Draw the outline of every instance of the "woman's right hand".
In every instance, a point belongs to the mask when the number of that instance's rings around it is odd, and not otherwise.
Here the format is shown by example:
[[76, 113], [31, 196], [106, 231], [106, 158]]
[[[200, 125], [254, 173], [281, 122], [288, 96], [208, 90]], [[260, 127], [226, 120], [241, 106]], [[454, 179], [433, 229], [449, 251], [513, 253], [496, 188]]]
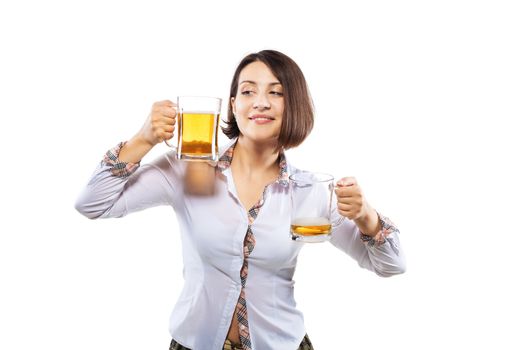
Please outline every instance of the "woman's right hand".
[[152, 147], [157, 144], [170, 139], [174, 136], [176, 117], [176, 104], [168, 100], [163, 100], [165, 101], [155, 102], [152, 107], [151, 111], [145, 123], [139, 133], [141, 138], [152, 146]]
[[153, 103], [151, 111], [140, 131], [124, 145], [119, 154], [119, 159], [124, 162], [130, 162], [135, 163], [140, 162], [143, 157], [158, 143], [171, 139], [174, 135], [176, 116], [176, 104], [168, 100]]

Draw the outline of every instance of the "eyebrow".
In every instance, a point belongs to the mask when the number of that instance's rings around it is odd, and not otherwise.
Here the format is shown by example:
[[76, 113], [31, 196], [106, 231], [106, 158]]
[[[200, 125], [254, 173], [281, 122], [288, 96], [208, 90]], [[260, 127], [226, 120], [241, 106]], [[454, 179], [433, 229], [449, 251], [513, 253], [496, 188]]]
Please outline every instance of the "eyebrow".
[[[254, 81], [248, 80], [244, 80], [239, 83], [239, 85], [245, 83], [247, 83], [256, 85], [258, 84]], [[270, 83], [268, 84], [270, 85], [283, 85], [279, 82], [272, 82]]]

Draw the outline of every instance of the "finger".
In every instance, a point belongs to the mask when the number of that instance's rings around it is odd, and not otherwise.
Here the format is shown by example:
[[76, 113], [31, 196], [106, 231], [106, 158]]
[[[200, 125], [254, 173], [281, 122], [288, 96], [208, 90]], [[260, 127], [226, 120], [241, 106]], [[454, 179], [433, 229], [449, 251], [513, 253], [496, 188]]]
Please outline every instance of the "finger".
[[338, 202], [337, 204], [338, 210], [343, 211], [352, 211], [350, 210], [354, 207], [351, 204], [347, 203]]
[[355, 177], [345, 177], [337, 181], [337, 183], [336, 183], [338, 187], [346, 187], [350, 186], [357, 185], [357, 181]]
[[338, 198], [352, 197], [356, 196], [359, 192], [359, 188], [356, 186], [353, 185], [349, 187], [339, 187], [335, 188], [335, 192]]
[[174, 125], [164, 125], [162, 128], [163, 132], [168, 133], [172, 133], [170, 134], [174, 133], [175, 127]]
[[343, 199], [338, 199], [337, 203], [339, 204], [339, 203], [343, 205], [353, 206], [355, 205], [355, 201], [351, 198], [341, 198]]
[[175, 118], [170, 117], [159, 114], [155, 114], [151, 116], [151, 120], [152, 124], [157, 125], [174, 125], [175, 123]]
[[160, 107], [167, 106], [169, 107], [176, 106], [176, 104], [170, 100], [161, 100], [163, 101], [158, 101], [153, 104], [153, 107]]
[[175, 110], [175, 114], [177, 106], [170, 101], [160, 101], [162, 102], [157, 102], [153, 104], [152, 109], [152, 113], [155, 114], [165, 114], [172, 115]]
[[168, 117], [164, 117], [160, 118], [154, 119], [151, 122], [151, 127], [154, 132], [159, 131], [157, 132], [162, 132], [166, 131], [172, 133], [170, 132], [174, 132], [175, 128], [175, 119], [167, 118]]
[[352, 211], [350, 211], [342, 210], [338, 209], [338, 213], [343, 216], [351, 219], [354, 217]]
[[172, 139], [174, 137], [174, 133], [166, 132], [162, 132], [160, 137], [161, 138], [161, 142], [164, 141]]
[[176, 124], [176, 122], [175, 118], [167, 117], [163, 117], [165, 116], [161, 117], [157, 120], [158, 125], [168, 125], [172, 126]]
[[358, 210], [364, 205], [364, 200], [362, 196], [360, 195], [354, 195], [356, 196], [344, 197], [338, 197], [337, 200], [338, 205], [340, 203], [344, 205], [350, 205], [353, 209]]
[[173, 119], [176, 117], [177, 111], [175, 108], [168, 106], [164, 106], [160, 108], [159, 109], [158, 111], [162, 116], [167, 117]]

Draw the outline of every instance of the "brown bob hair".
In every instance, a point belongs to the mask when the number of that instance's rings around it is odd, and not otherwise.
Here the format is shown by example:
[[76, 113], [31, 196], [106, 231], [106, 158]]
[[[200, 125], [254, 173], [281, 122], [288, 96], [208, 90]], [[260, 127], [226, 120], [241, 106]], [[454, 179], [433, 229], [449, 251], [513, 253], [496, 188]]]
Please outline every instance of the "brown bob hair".
[[282, 85], [283, 89], [284, 107], [282, 124], [278, 140], [278, 148], [288, 149], [300, 145], [310, 133], [313, 127], [314, 121], [314, 109], [312, 100], [309, 93], [306, 81], [302, 72], [299, 67], [291, 58], [280, 52], [273, 50], [265, 50], [247, 55], [239, 64], [234, 74], [231, 84], [230, 93], [230, 97], [228, 101], [228, 113], [225, 127], [221, 127], [226, 136], [231, 139], [239, 136], [240, 132], [231, 107], [231, 98], [237, 96], [239, 81], [239, 76], [242, 70], [248, 65], [254, 62], [259, 61], [265, 64], [273, 73]]

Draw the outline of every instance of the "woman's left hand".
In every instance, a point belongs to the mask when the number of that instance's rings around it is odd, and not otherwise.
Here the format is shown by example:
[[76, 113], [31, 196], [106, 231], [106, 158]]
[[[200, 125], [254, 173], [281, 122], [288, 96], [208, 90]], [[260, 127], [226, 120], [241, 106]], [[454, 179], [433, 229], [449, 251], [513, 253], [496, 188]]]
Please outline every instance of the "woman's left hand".
[[345, 177], [337, 181], [335, 192], [337, 197], [338, 211], [341, 215], [353, 220], [358, 219], [366, 214], [367, 205], [361, 189], [354, 177]]
[[338, 212], [343, 216], [355, 221], [362, 233], [369, 235], [373, 235], [379, 231], [378, 220], [377, 213], [367, 202], [357, 181], [354, 177], [345, 177], [337, 181], [335, 192], [337, 197]]

